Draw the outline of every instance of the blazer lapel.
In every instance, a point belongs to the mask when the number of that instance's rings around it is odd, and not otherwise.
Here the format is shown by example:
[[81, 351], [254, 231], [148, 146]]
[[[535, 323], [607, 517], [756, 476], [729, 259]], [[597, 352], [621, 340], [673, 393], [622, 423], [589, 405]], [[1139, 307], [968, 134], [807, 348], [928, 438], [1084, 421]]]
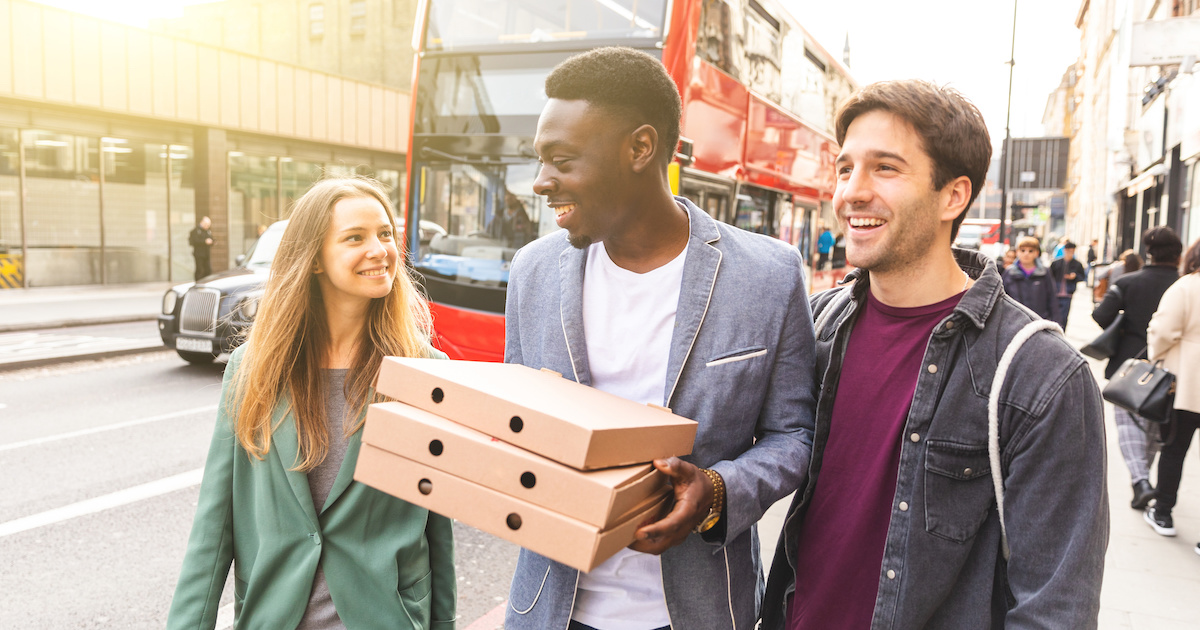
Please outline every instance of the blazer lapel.
[[713, 219], [686, 200], [682, 201], [689, 214], [690, 222], [690, 234], [668, 363], [666, 386], [664, 397], [664, 406], [670, 407], [672, 398], [701, 326], [709, 309], [722, 256], [721, 252], [712, 244], [719, 240], [720, 234]]
[[[318, 527], [318, 519], [306, 473], [292, 469], [298, 464], [298, 437], [293, 416], [288, 410], [290, 406], [286, 401], [281, 401], [272, 420], [277, 426], [272, 435], [272, 444], [290, 486], [303, 511], [308, 517], [313, 528]], [[282, 414], [282, 421], [277, 420]]]
[[582, 307], [584, 274], [588, 250], [571, 247], [564, 250], [560, 256], [560, 311], [565, 344], [574, 372], [574, 379], [581, 384], [590, 385], [591, 381], [584, 332]]
[[362, 429], [348, 437], [346, 452], [337, 476], [324, 504], [321, 510], [321, 514], [329, 509], [350, 484], [353, 480], [353, 476], [361, 444], [361, 437]]

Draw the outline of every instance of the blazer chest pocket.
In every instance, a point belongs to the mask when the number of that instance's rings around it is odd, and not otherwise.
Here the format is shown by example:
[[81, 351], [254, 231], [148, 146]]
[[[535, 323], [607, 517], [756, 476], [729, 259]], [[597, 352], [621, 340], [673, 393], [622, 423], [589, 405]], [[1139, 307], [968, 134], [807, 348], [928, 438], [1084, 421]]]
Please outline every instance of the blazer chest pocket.
[[924, 478], [926, 529], [930, 534], [956, 542], [965, 542], [973, 537], [989, 514], [994, 497], [987, 446], [963, 445], [947, 441], [930, 440], [927, 445]]
[[711, 359], [704, 366], [710, 368], [728, 364], [746, 361], [767, 355], [767, 348], [764, 346], [750, 346], [722, 353]]

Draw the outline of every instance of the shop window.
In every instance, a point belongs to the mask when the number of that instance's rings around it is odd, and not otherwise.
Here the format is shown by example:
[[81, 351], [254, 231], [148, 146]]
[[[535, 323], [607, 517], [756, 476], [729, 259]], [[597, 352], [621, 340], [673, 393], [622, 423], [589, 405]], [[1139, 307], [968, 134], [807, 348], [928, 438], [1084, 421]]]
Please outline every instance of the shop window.
[[270, 224], [282, 218], [279, 197], [278, 158], [248, 155], [233, 150], [229, 155], [230, 186], [229, 191], [229, 265], [233, 266], [237, 255], [245, 253], [258, 236], [258, 226]]
[[319, 38], [323, 37], [325, 30], [325, 24], [324, 5], [319, 3], [309, 4], [309, 33], [311, 38]]
[[25, 162], [26, 259], [25, 264], [27, 286], [51, 286], [97, 284], [102, 281], [100, 206], [100, 139], [38, 130], [25, 130], [20, 133]]
[[123, 138], [106, 137], [101, 139], [101, 161], [104, 175], [103, 202], [104, 249], [103, 253], [104, 281], [109, 284], [164, 281], [169, 279], [168, 228], [167, 144], [145, 143]]
[[170, 198], [170, 230], [171, 248], [170, 281], [190, 281], [194, 276], [194, 262], [188, 236], [196, 223], [195, 208], [194, 169], [193, 149], [189, 145], [168, 145], [168, 186]]
[[21, 288], [24, 284], [24, 266], [22, 257], [21, 220], [19, 196], [19, 137], [16, 129], [0, 128], [0, 289]]
[[366, 11], [366, 0], [351, 0], [349, 7], [350, 27], [350, 35], [361, 36], [366, 33], [366, 22], [367, 18]]

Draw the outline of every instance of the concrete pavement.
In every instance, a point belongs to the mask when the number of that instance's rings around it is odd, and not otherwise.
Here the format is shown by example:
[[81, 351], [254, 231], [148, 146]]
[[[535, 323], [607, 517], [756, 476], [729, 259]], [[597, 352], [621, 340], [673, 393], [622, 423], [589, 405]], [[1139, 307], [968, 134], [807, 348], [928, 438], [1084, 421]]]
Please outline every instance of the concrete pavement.
[[164, 349], [153, 320], [160, 311], [162, 297], [170, 283], [150, 283], [134, 285], [69, 287], [0, 290], [0, 370], [23, 368], [70, 360], [90, 359]]

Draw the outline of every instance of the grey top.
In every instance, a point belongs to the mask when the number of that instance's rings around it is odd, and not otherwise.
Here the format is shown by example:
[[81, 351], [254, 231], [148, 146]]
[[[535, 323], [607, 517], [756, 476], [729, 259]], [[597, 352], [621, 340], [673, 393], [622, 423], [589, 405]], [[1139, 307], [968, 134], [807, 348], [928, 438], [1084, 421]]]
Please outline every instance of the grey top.
[[[316, 512], [320, 514], [341, 467], [346, 453], [347, 443], [343, 425], [346, 413], [346, 402], [344, 390], [348, 369], [326, 369], [321, 371], [326, 379], [324, 384], [326, 393], [325, 407], [329, 437], [329, 449], [325, 459], [308, 473], [308, 481]], [[345, 626], [337, 615], [321, 566], [317, 570], [306, 610], [296, 630], [344, 630]]]

